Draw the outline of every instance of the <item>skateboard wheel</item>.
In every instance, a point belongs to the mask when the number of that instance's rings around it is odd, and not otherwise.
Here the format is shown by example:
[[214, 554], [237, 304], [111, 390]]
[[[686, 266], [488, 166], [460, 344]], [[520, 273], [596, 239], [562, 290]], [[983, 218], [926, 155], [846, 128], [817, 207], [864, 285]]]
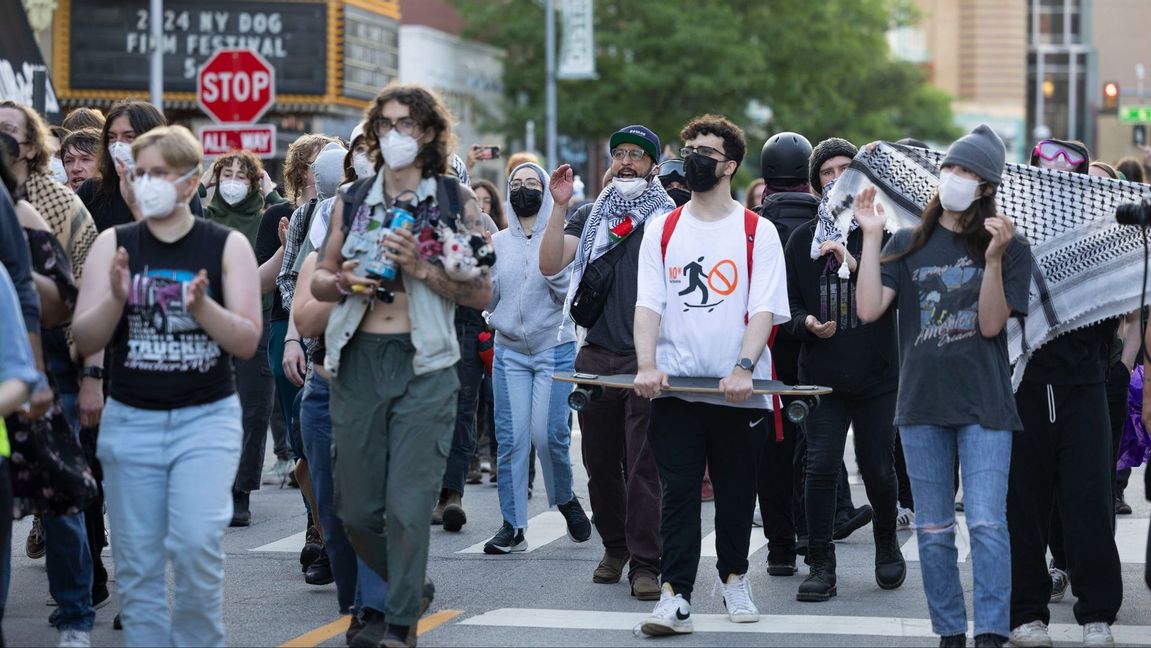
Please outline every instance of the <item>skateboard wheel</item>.
[[819, 405], [819, 396], [812, 396], [795, 400], [788, 404], [785, 409], [785, 413], [789, 421], [795, 424], [803, 423], [810, 413], [810, 411]]
[[580, 412], [586, 409], [589, 404], [602, 393], [602, 388], [598, 386], [591, 386], [585, 387], [581, 386], [576, 388], [569, 394], [568, 401], [569, 408], [576, 412]]

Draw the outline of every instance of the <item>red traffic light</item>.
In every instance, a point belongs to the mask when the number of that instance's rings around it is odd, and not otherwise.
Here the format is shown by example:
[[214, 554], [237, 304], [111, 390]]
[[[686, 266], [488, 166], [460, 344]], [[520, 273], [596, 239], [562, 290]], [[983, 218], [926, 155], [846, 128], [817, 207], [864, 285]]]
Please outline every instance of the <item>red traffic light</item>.
[[1103, 92], [1105, 97], [1109, 99], [1116, 99], [1119, 95], [1119, 85], [1115, 82], [1108, 82], [1104, 84]]

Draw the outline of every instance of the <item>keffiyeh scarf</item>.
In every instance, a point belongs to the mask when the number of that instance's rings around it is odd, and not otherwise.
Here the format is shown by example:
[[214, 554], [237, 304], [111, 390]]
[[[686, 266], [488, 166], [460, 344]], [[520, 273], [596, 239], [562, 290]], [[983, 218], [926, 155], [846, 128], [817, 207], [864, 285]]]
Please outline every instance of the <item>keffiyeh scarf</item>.
[[[999, 211], [1014, 220], [1016, 233], [1028, 239], [1034, 259], [1029, 297], [1029, 314], [1022, 323], [1014, 317], [1007, 324], [1009, 358], [1013, 365], [1013, 386], [1019, 386], [1029, 357], [1041, 346], [1065, 333], [1138, 310], [1142, 294], [1143, 248], [1140, 229], [1115, 223], [1116, 206], [1151, 195], [1151, 187], [1142, 184], [1007, 163], [996, 198]], [[859, 191], [874, 184], [879, 190], [877, 197], [887, 215], [886, 229], [892, 231], [916, 225], [928, 200], [935, 194], [943, 152], [880, 143], [872, 151], [862, 150], [829, 193], [829, 208], [841, 232], [848, 232], [853, 220], [852, 202]]]
[[825, 185], [823, 196], [817, 209], [816, 229], [811, 243], [810, 256], [813, 261], [821, 256], [819, 250], [823, 242], [832, 241], [842, 244], [846, 246], [847, 237], [858, 228], [858, 223], [851, 217], [848, 231], [846, 233], [837, 226], [835, 216], [829, 207], [832, 190], [837, 181], [833, 180]]
[[572, 300], [588, 265], [611, 250], [650, 218], [667, 213], [675, 209], [675, 204], [659, 181], [652, 181], [641, 195], [632, 200], [624, 200], [611, 184], [597, 198], [587, 219], [576, 254], [563, 312], [566, 317], [570, 311]]

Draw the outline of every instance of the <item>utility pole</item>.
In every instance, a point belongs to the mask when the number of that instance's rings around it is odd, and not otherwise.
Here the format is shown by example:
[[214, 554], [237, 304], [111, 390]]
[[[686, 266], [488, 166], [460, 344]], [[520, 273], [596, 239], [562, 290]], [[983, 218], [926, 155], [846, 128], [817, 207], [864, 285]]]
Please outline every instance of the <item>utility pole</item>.
[[164, 37], [163, 26], [163, 0], [150, 0], [150, 34], [149, 41], [151, 49], [150, 58], [150, 72], [149, 91], [151, 103], [163, 112], [163, 41]]
[[556, 63], [555, 0], [545, 0], [546, 40], [546, 160], [548, 170], [558, 167], [557, 139]]

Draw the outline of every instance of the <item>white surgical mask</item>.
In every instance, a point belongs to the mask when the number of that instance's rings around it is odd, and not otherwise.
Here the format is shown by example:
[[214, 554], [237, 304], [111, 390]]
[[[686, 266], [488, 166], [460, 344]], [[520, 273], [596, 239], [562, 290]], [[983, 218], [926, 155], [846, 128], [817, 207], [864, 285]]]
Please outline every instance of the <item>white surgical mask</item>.
[[358, 179], [366, 178], [375, 175], [374, 165], [367, 155], [363, 153], [357, 153], [353, 155], [353, 167]]
[[243, 200], [249, 193], [249, 185], [246, 181], [232, 180], [227, 180], [219, 182], [218, 191], [223, 199], [228, 205], [233, 206]]
[[385, 164], [394, 171], [408, 167], [415, 161], [419, 151], [419, 145], [415, 138], [409, 135], [403, 135], [394, 129], [389, 131], [380, 144], [380, 148]]
[[940, 171], [939, 190], [940, 201], [944, 209], [954, 212], [964, 212], [978, 197], [976, 193], [979, 187], [979, 180], [962, 177], [949, 170]]
[[109, 153], [112, 158], [121, 162], [126, 168], [131, 169], [134, 165], [134, 161], [130, 145], [124, 142], [118, 142], [109, 145], [108, 149]]
[[54, 179], [58, 182], [62, 184], [68, 185], [68, 174], [63, 163], [59, 158], [52, 156], [50, 159], [50, 170]]
[[155, 178], [146, 175], [133, 180], [132, 186], [136, 204], [143, 219], [164, 218], [170, 215], [176, 207], [177, 201], [177, 193], [176, 184], [185, 180], [195, 173], [194, 169], [172, 181], [160, 178]]
[[613, 186], [624, 200], [631, 200], [643, 194], [648, 186], [648, 181], [643, 178], [631, 178], [625, 179], [616, 177], [612, 181]]

